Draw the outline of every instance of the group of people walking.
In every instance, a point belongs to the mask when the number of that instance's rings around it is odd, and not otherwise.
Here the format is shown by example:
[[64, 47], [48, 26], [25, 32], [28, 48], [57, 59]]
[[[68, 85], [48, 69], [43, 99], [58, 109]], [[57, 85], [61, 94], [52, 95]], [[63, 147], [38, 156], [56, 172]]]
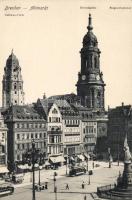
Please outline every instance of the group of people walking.
[[[69, 184], [67, 182], [66, 185], [65, 189], [67, 190], [71, 189], [69, 187]], [[84, 180], [81, 185], [82, 189], [86, 188], [85, 187], [85, 185]]]

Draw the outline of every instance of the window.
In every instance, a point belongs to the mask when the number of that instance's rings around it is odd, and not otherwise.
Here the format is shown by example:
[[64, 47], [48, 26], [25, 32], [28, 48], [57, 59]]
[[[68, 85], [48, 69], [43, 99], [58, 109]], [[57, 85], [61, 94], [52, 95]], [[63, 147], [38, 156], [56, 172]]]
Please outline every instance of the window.
[[25, 145], [23, 143], [22, 145], [22, 149], [24, 149]]
[[46, 137], [46, 133], [44, 133], [44, 139]]
[[16, 88], [16, 82], [14, 85], [14, 91]]
[[19, 141], [20, 137], [20, 134], [17, 134], [17, 138]]
[[17, 94], [17, 91], [15, 91], [15, 94]]
[[25, 134], [22, 134], [22, 139], [25, 139]]
[[17, 155], [17, 160], [20, 160], [20, 155]]
[[36, 132], [35, 137], [36, 138], [38, 138], [38, 134]]
[[58, 113], [56, 109], [54, 108], [52, 112], [53, 114], [57, 114]]
[[33, 133], [31, 133], [31, 137], [33, 140]]
[[97, 57], [95, 57], [94, 60], [94, 67], [97, 68]]
[[49, 122], [51, 122], [51, 117], [49, 117]]
[[18, 151], [20, 148], [20, 144], [18, 144], [17, 147]]

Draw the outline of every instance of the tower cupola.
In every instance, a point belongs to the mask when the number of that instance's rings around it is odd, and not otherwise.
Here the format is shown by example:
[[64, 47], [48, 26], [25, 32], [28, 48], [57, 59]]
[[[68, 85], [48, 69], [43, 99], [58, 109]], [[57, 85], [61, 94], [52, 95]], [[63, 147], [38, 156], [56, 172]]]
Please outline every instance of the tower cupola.
[[93, 34], [92, 29], [93, 31], [92, 20], [91, 14], [89, 14], [88, 23], [88, 28], [87, 26], [88, 31], [86, 35], [84, 36], [83, 41], [83, 46], [86, 47], [96, 47], [98, 43], [97, 41], [97, 37]]

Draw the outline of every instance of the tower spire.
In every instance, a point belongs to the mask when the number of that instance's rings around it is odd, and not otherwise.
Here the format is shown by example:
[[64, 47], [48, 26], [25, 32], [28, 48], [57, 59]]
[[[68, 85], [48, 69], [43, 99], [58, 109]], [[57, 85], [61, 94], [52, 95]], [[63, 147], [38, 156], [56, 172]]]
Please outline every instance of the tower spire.
[[92, 19], [91, 14], [89, 14], [88, 23], [88, 28], [87, 26], [88, 31], [91, 31], [93, 28], [92, 23]]
[[11, 54], [12, 56], [13, 53], [13, 49], [12, 47]]

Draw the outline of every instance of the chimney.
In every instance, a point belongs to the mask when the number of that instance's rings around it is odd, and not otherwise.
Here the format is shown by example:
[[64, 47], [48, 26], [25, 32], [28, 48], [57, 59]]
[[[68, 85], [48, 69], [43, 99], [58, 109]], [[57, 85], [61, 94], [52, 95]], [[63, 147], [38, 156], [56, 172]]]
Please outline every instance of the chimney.
[[124, 107], [124, 102], [122, 102], [122, 107]]

